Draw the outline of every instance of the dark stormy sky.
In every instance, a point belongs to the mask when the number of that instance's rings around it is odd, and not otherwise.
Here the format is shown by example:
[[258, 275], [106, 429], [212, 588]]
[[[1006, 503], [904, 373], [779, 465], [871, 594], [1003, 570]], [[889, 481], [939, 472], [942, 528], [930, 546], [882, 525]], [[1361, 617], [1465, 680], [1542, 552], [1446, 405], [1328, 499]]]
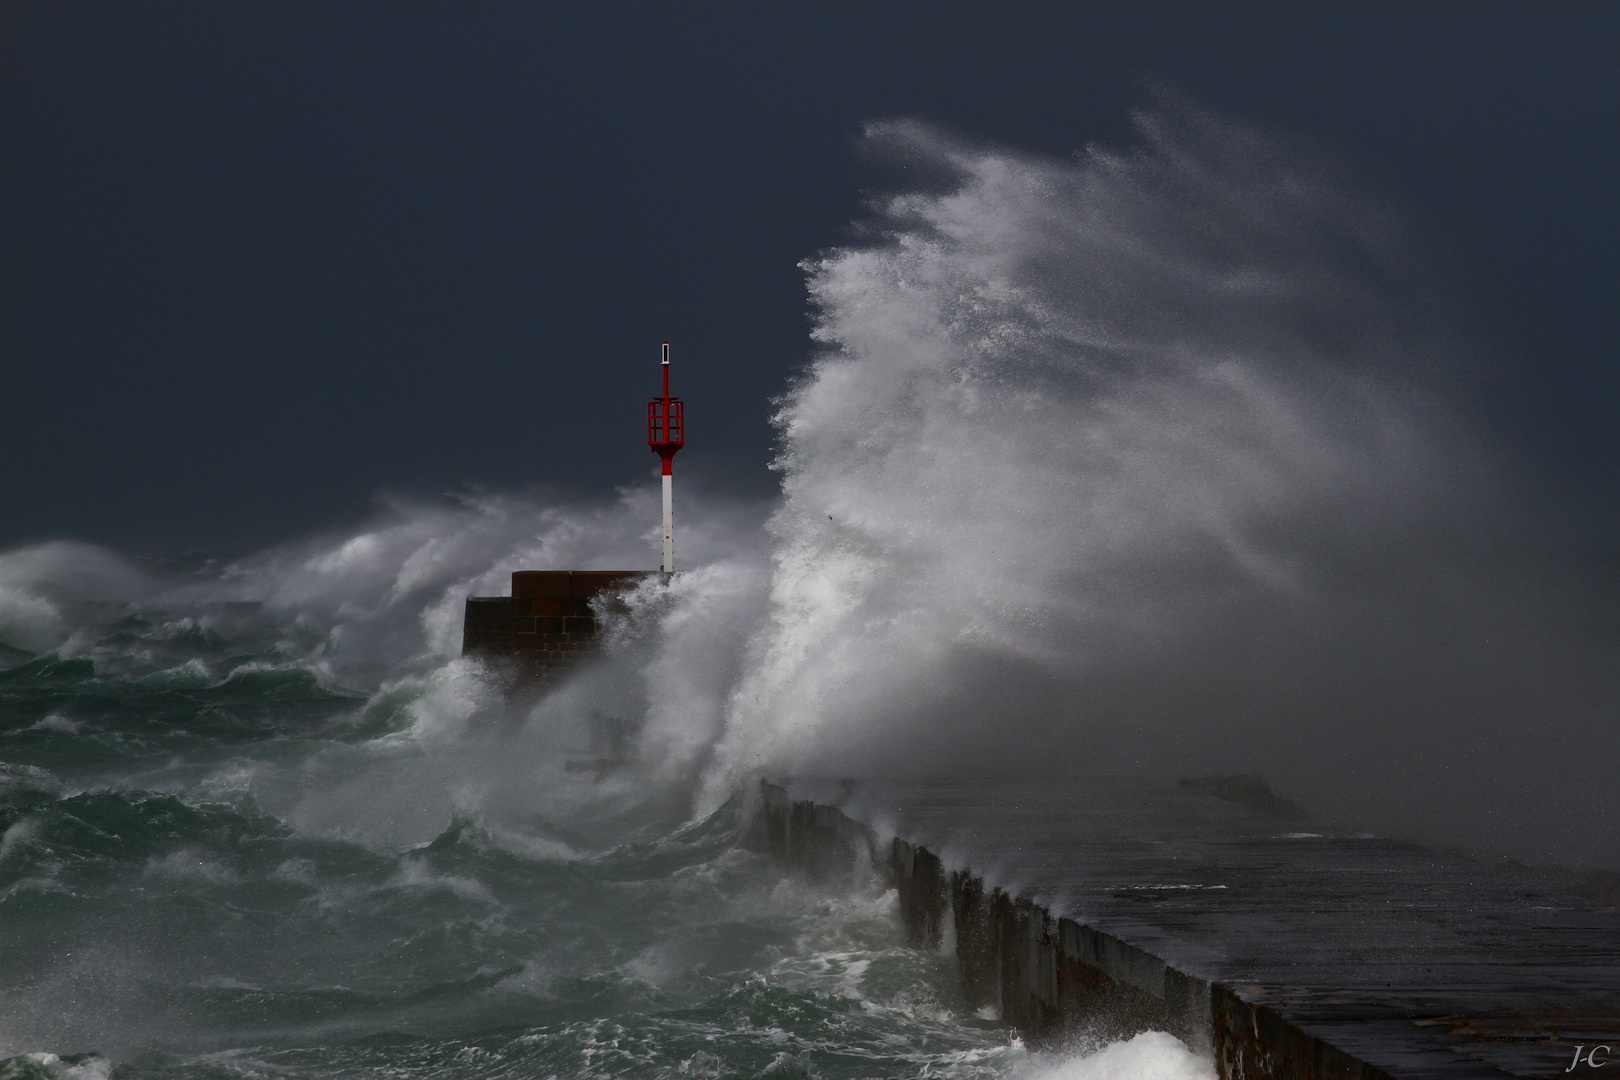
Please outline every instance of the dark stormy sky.
[[1527, 473], [1603, 519], [1615, 484], [1620, 436], [1620, 217], [1615, 198], [1620, 122], [1620, 5], [1599, 4], [458, 4], [51, 3], [0, 6], [0, 547], [60, 536], [137, 552], [249, 548], [365, 516], [378, 490], [432, 495], [474, 485], [587, 494], [646, 477], [655, 466], [638, 425], [662, 338], [675, 341], [676, 384], [692, 419], [682, 475], [739, 495], [770, 492], [768, 403], [810, 351], [801, 259], [845, 239], [872, 191], [902, 181], [860, 154], [862, 122], [906, 115], [979, 139], [1054, 155], [1133, 140], [1128, 113], [1151, 82], [1315, 148], [1411, 217], [1491, 371], [1457, 388], [1458, 400]]

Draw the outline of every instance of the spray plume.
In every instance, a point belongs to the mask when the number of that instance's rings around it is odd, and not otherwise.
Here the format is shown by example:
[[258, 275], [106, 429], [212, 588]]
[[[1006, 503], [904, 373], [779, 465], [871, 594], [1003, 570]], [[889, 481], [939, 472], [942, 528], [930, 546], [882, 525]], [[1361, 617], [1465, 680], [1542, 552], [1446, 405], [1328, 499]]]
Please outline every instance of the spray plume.
[[867, 140], [937, 183], [876, 203], [871, 239], [806, 262], [821, 354], [779, 404], [783, 500], [772, 516], [771, 612], [735, 694], [709, 781], [709, 801], [756, 769], [834, 773], [1266, 770], [1321, 809], [1408, 834], [1444, 835], [1580, 860], [1601, 830], [1602, 794], [1561, 777], [1569, 753], [1616, 753], [1597, 716], [1613, 695], [1585, 647], [1560, 631], [1557, 585], [1525, 573], [1516, 511], [1492, 481], [1491, 458], [1434, 392], [1444, 376], [1466, 371], [1465, 356], [1408, 257], [1397, 219], [1258, 134], [1198, 111], [1174, 106], [1138, 117], [1144, 146], [1059, 162], [964, 143], [917, 122], [874, 124]]

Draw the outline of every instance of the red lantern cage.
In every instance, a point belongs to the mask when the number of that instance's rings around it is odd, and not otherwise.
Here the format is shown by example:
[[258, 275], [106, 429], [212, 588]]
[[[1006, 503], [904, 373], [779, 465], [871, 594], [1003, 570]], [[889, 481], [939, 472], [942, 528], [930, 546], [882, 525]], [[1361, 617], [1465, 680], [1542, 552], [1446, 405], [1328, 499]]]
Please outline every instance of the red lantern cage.
[[662, 349], [663, 385], [664, 395], [648, 402], [648, 438], [649, 448], [661, 456], [663, 475], [672, 475], [672, 462], [674, 454], [684, 445], [684, 406], [680, 399], [669, 396], [669, 344], [665, 342]]

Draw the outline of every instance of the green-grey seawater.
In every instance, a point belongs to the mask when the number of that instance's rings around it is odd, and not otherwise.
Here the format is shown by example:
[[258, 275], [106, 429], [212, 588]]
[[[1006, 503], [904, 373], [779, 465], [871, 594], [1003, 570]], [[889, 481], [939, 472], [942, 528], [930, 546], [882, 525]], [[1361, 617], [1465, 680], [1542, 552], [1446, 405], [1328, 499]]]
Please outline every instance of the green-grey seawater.
[[[737, 844], [743, 816], [735, 800], [703, 820], [671, 828], [630, 821], [616, 841], [594, 843], [565, 820], [485, 822], [476, 811], [456, 811], [428, 843], [383, 845], [331, 818], [304, 828], [265, 807], [262, 791], [328, 787], [342, 763], [397, 755], [412, 691], [360, 694], [327, 684], [291, 656], [274, 627], [231, 639], [193, 619], [147, 615], [100, 627], [65, 660], [51, 653], [0, 671], [0, 1052], [0, 1076], [196, 1077], [1001, 1076], [1022, 1053], [1004, 1030], [961, 1009], [950, 960], [901, 947], [890, 894], [819, 891]], [[388, 782], [409, 783], [408, 753]]]

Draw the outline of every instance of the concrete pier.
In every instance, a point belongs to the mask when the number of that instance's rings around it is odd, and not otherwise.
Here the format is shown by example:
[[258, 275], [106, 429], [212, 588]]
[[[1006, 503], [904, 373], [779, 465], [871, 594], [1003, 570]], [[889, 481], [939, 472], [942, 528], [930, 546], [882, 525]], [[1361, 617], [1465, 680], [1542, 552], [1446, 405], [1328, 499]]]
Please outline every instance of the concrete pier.
[[760, 831], [768, 848], [792, 864], [822, 875], [873, 870], [892, 881], [913, 944], [954, 951], [969, 995], [1035, 1039], [1054, 1037], [1077, 1025], [1100, 1021], [1117, 1033], [1162, 1028], [1211, 1055], [1228, 1080], [1401, 1080], [1603, 1075], [1600, 1065], [1571, 1065], [1578, 1046], [1611, 1046], [1620, 1071], [1620, 914], [1612, 907], [1573, 897], [1545, 895], [1479, 864], [1377, 837], [1316, 829], [1291, 814], [1251, 809], [1166, 783], [1113, 777], [1065, 779], [787, 782], [764, 784]]
[[548, 571], [517, 571], [512, 574], [512, 592], [510, 597], [471, 597], [465, 603], [463, 655], [480, 655], [506, 661], [524, 679], [549, 680], [560, 676], [596, 651], [598, 618], [604, 604], [611, 604], [619, 593], [656, 572], [552, 570]]

